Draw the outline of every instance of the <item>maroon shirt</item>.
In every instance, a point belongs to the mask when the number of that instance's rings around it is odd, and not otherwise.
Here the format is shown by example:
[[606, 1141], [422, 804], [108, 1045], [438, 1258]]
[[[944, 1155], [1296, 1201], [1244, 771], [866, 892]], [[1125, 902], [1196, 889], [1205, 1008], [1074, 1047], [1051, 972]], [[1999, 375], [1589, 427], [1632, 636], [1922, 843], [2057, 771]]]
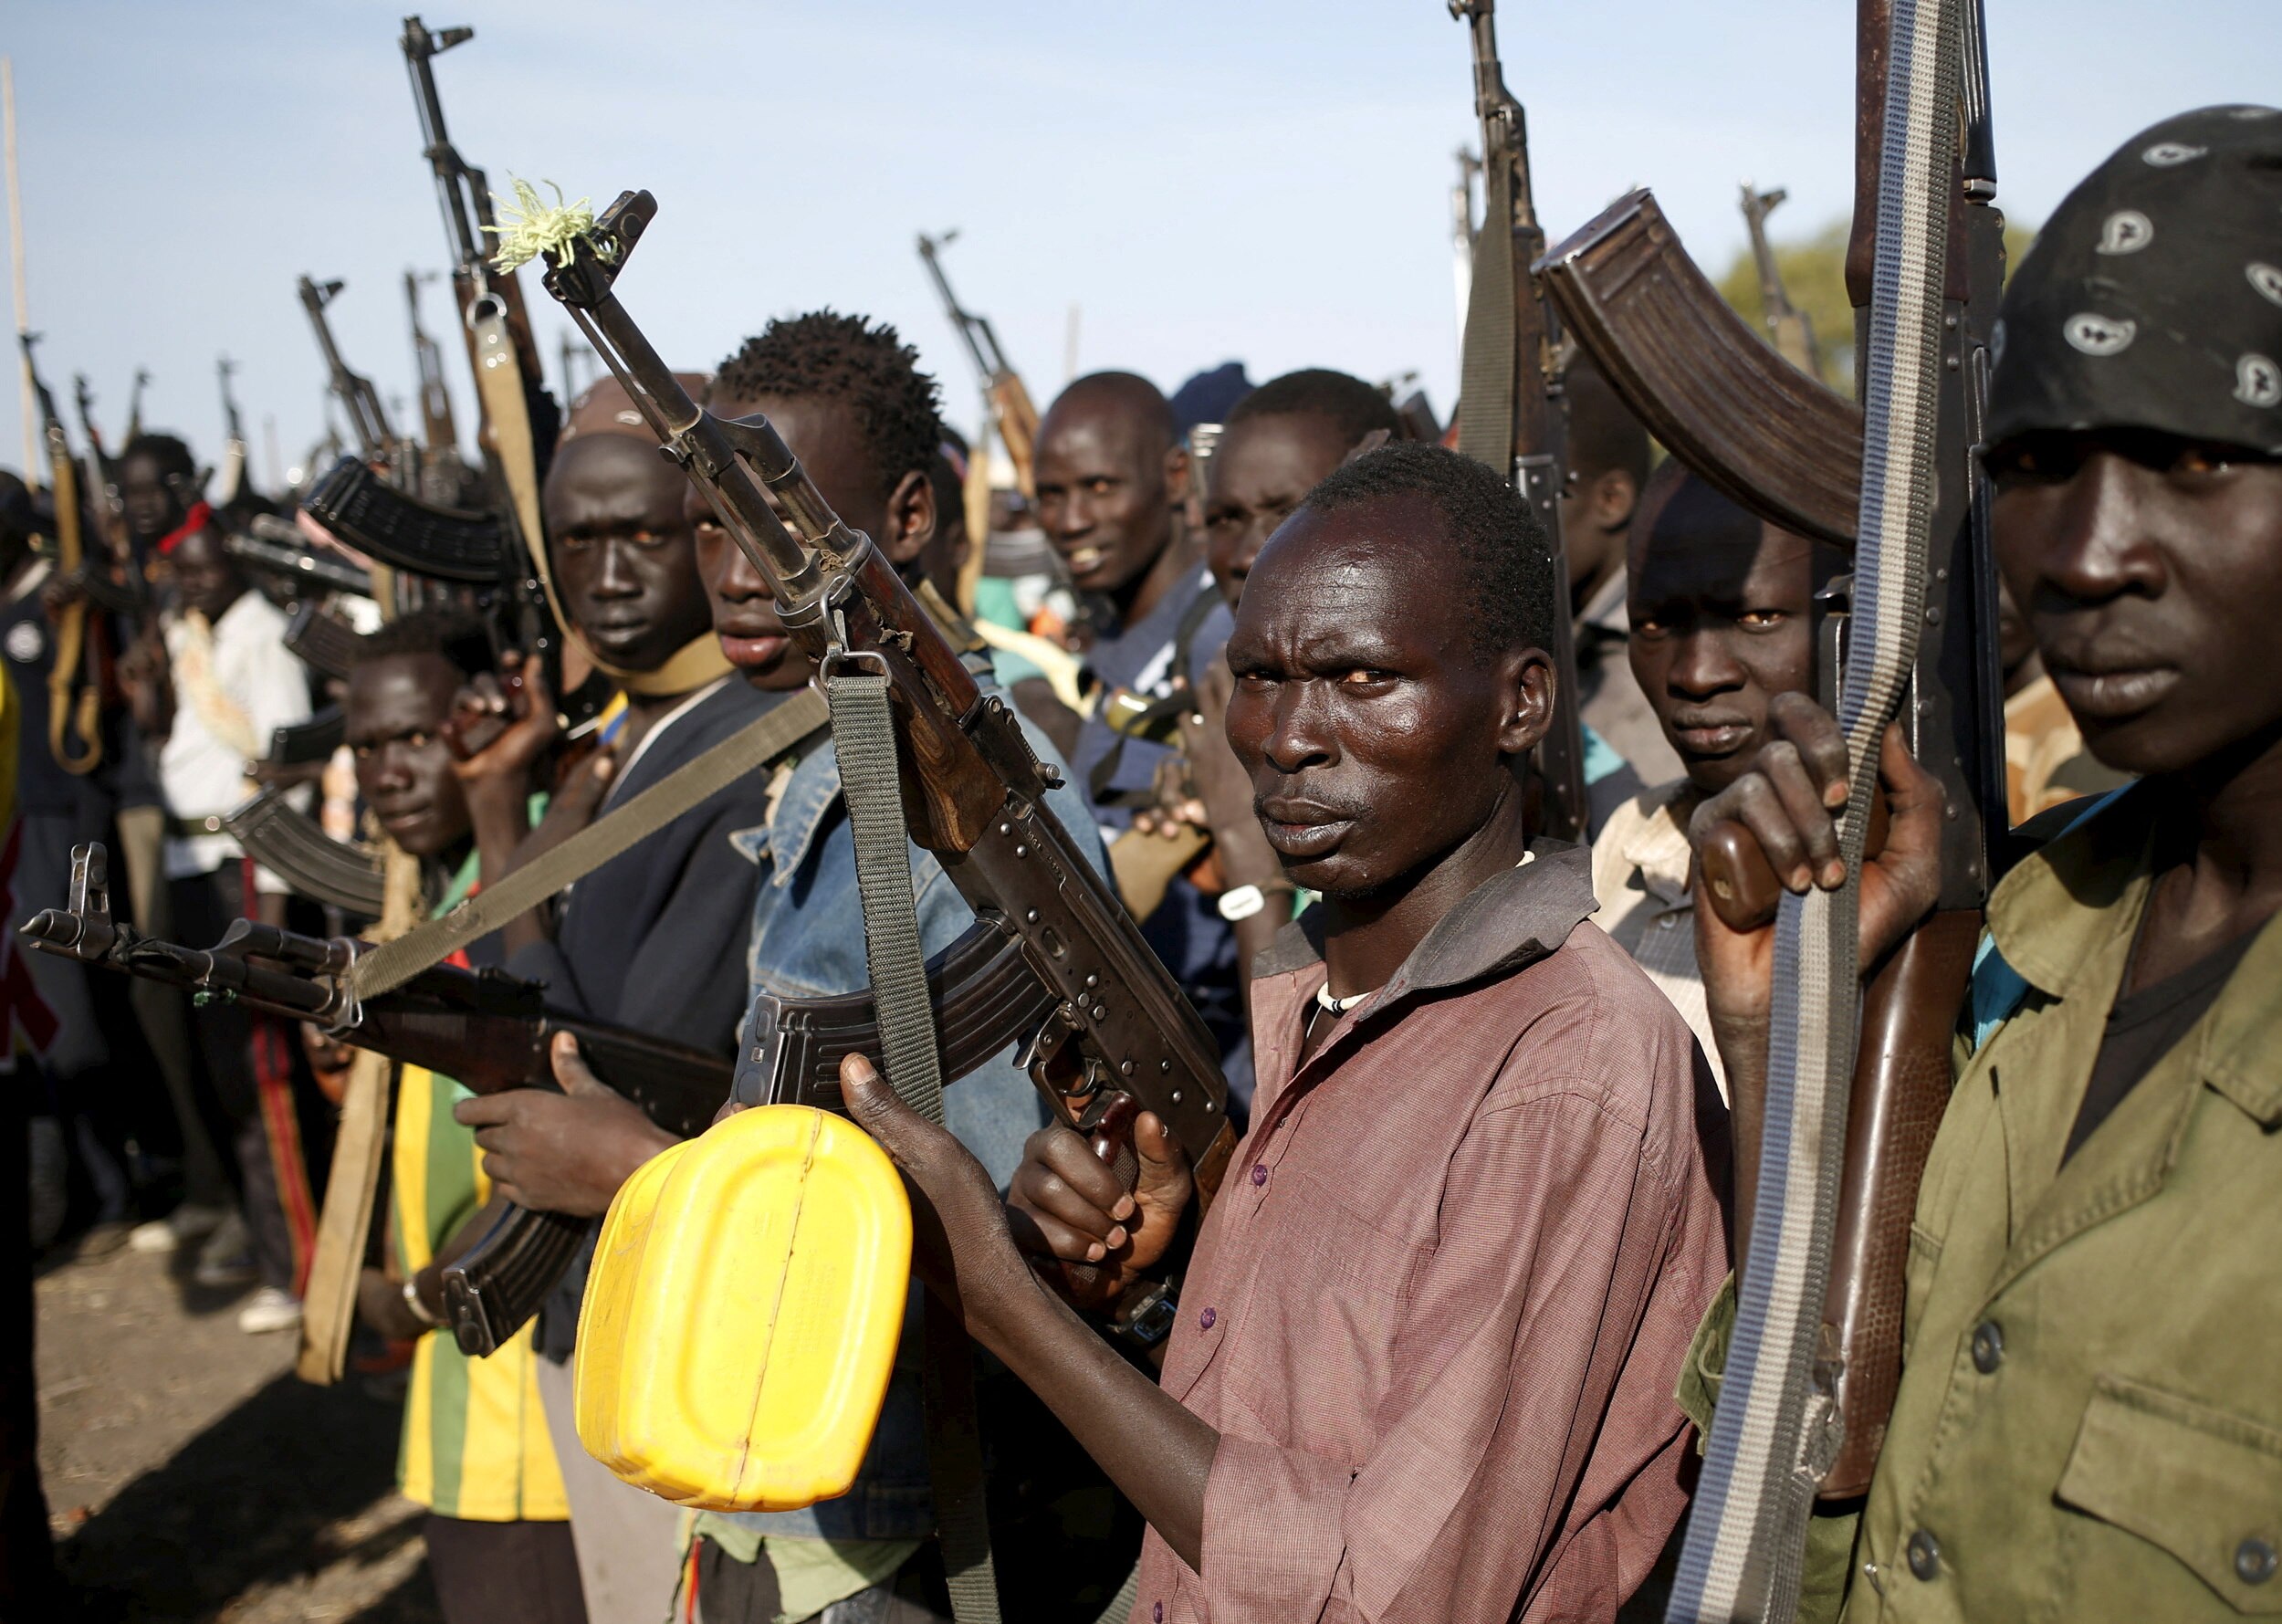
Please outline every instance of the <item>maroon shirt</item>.
[[1693, 1451], [1673, 1391], [1687, 1347], [1728, 1268], [1722, 1216], [1707, 1166], [1725, 1167], [1725, 1122], [1688, 1025], [1627, 956], [1585, 919], [1595, 906], [1586, 853], [1561, 847], [1481, 885], [1435, 927], [1386, 987], [1340, 1019], [1312, 1060], [1299, 1064], [1303, 1017], [1326, 974], [1301, 922], [1263, 959], [1251, 995], [1259, 1084], [1251, 1126], [1198, 1241], [1161, 1383], [1221, 1434], [1205, 1495], [1201, 1577], [1151, 1532], [1144, 1545], [1136, 1624], [1183, 1621], [1607, 1619], [1644, 1577], [1684, 1511]]

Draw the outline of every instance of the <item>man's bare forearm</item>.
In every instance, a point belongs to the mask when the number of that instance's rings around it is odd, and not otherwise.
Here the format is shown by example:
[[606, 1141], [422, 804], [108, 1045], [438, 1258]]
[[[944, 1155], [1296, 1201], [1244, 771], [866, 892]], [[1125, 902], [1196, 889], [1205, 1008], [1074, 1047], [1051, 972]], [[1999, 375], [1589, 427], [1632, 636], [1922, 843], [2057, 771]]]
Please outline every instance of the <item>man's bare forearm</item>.
[[1025, 1272], [985, 1312], [968, 1314], [968, 1331], [1040, 1396], [1178, 1556], [1193, 1569], [1201, 1572], [1201, 1528], [1206, 1486], [1219, 1443], [1217, 1431], [1122, 1359], [1075, 1313]]

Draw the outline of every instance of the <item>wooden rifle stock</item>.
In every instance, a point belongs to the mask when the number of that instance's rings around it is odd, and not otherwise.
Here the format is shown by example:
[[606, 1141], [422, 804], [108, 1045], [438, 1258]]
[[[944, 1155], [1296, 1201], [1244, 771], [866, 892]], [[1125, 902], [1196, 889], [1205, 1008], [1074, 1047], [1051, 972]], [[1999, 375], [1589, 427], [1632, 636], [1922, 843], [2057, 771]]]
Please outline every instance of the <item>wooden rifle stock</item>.
[[[48, 682], [47, 746], [56, 762], [69, 774], [84, 777], [102, 762], [101, 707], [107, 659], [102, 623], [92, 618], [85, 597], [66, 604], [56, 617], [56, 640]], [[59, 579], [76, 581], [91, 561], [86, 558], [83, 528], [85, 514], [79, 470], [50, 391], [33, 364], [34, 333], [18, 333], [26, 367], [33, 386], [48, 456], [56, 538], [56, 568]]]

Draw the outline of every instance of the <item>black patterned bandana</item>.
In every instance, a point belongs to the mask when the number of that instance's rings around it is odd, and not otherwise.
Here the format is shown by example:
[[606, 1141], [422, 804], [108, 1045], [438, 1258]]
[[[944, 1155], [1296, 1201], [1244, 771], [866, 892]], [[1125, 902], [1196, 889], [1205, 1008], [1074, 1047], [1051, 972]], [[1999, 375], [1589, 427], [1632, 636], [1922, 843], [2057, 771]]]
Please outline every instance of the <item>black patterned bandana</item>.
[[1993, 445], [2029, 431], [2142, 428], [2282, 455], [2282, 110], [2235, 105], [2203, 110], [2170, 119], [2134, 137], [2072, 192], [2043, 229], [2011, 281], [1994, 337], [1995, 361], [1986, 438]]

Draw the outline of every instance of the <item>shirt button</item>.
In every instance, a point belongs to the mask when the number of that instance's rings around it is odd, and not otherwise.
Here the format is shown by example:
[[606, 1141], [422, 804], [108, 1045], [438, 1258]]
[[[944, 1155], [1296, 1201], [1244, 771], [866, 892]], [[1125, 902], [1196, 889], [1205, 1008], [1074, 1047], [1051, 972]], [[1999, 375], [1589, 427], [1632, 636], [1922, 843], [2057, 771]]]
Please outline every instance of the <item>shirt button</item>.
[[1921, 1528], [1911, 1535], [1907, 1545], [1907, 1562], [1911, 1574], [1921, 1581], [1931, 1581], [1940, 1572], [1940, 1548], [1937, 1539], [1928, 1531]]
[[2261, 1585], [2272, 1579], [2282, 1562], [2273, 1543], [2253, 1535], [2243, 1540], [2235, 1554], [2234, 1566], [2238, 1577], [2246, 1585]]
[[1153, 1604], [1152, 1612], [1153, 1624], [1163, 1624], [1164, 1615], [1164, 1607], [1161, 1600]]
[[1676, 922], [1675, 916], [1667, 915], [1659, 918], [1658, 922], [1659, 927], [1668, 929], [1673, 927]]
[[1251, 1181], [1256, 1187], [1263, 1187], [1269, 1180], [1270, 1174], [1264, 1164], [1255, 1163], [1251, 1171]]
[[2000, 1326], [1994, 1321], [1983, 1321], [1973, 1332], [1971, 1345], [1973, 1361], [1977, 1371], [1984, 1375], [1993, 1374], [2002, 1363], [2005, 1354], [2004, 1336]]
[[1201, 1329], [1208, 1330], [1212, 1328], [1218, 1317], [1214, 1308], [1207, 1306], [1199, 1313], [1199, 1323]]

